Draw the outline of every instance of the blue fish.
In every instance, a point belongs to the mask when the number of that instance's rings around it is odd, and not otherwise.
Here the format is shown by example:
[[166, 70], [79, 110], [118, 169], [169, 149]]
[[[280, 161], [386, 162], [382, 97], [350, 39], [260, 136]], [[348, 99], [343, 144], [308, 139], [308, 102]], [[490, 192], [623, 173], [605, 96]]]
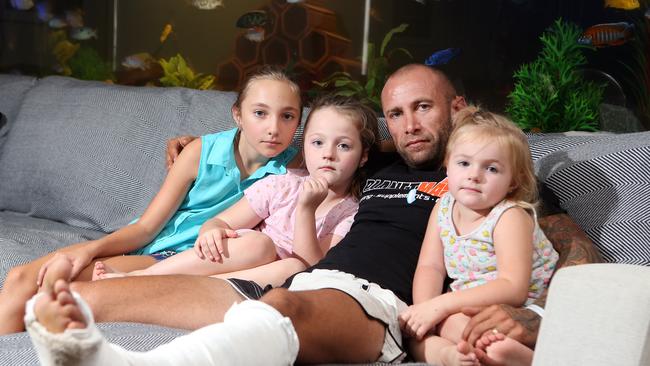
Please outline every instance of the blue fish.
[[435, 52], [424, 61], [425, 65], [430, 66], [434, 66], [447, 64], [451, 60], [460, 53], [460, 48], [448, 48], [443, 50], [437, 51]]

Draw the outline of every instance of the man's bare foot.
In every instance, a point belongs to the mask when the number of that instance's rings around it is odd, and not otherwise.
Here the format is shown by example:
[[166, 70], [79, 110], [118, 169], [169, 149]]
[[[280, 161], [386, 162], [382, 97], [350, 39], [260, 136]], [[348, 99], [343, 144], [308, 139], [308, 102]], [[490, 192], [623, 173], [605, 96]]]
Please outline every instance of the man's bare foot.
[[93, 281], [110, 278], [126, 277], [127, 275], [126, 273], [118, 271], [111, 267], [100, 261], [96, 261], [94, 266], [92, 278]]
[[71, 276], [73, 265], [70, 259], [66, 255], [62, 254], [57, 254], [51, 264], [47, 268], [41, 285], [38, 292], [52, 292], [55, 283], [58, 279], [62, 279], [69, 282]]
[[473, 352], [469, 344], [465, 341], [461, 341], [456, 345], [452, 345], [445, 347], [441, 350], [441, 359], [444, 366], [479, 366], [478, 360], [476, 356]]
[[37, 319], [47, 330], [53, 333], [62, 333], [65, 329], [82, 328], [86, 328], [85, 320], [81, 312], [70, 291], [68, 282], [72, 269], [72, 263], [68, 257], [61, 256], [50, 265], [44, 277], [43, 284], [40, 290], [43, 294], [37, 300], [34, 306], [34, 311]]
[[509, 366], [531, 366], [534, 353], [530, 348], [500, 333], [493, 334], [489, 333], [482, 336], [476, 343], [476, 353], [481, 356], [485, 355], [491, 360], [491, 364]]

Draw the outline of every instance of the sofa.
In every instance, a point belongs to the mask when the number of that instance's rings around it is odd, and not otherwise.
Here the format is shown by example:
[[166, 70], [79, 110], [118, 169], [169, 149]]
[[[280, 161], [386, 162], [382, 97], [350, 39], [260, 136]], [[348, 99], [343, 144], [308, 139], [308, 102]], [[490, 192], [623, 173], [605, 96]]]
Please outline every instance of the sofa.
[[[164, 158], [165, 143], [171, 137], [186, 134], [199, 135], [231, 128], [230, 107], [235, 98], [234, 93], [173, 88], [131, 87], [52, 76], [39, 79], [26, 76], [0, 75], [0, 111], [4, 116], [0, 125], [0, 287], [11, 268], [69, 244], [100, 237], [125, 225], [142, 212], [159, 187], [166, 173]], [[639, 273], [650, 284], [650, 131], [625, 134], [533, 134], [529, 139], [538, 177], [558, 196], [560, 204], [594, 241], [607, 264], [597, 266], [590, 275], [565, 275], [558, 285], [574, 294], [585, 293], [579, 282], [597, 278], [615, 278], [619, 274]], [[147, 350], [183, 334], [183, 330], [133, 323], [104, 323], [99, 326], [110, 340], [132, 350]], [[0, 337], [0, 365], [21, 365], [38, 364], [25, 332]], [[648, 298], [646, 293], [646, 317], [638, 322], [638, 332], [628, 336], [638, 341], [632, 343], [647, 362], [649, 349]], [[633, 291], [603, 297], [603, 302], [593, 308], [605, 311]], [[546, 343], [540, 342], [538, 349], [550, 354], [561, 355], [556, 349], [564, 342], [552, 342], [558, 336], [550, 335]], [[563, 299], [560, 288], [556, 308], [547, 312], [547, 317], [560, 316], [570, 300]], [[613, 349], [621, 341], [618, 334], [605, 334]], [[607, 347], [594, 344], [579, 353], [602, 352]], [[540, 339], [552, 330], [561, 332], [563, 321], [540, 334]], [[383, 138], [390, 139], [384, 123], [380, 121]], [[590, 313], [588, 301], [580, 312], [584, 316]], [[580, 337], [582, 333], [574, 328], [570, 334]], [[617, 282], [621, 288], [628, 288], [627, 282]], [[619, 318], [612, 315], [609, 322], [617, 323]], [[600, 291], [597, 281], [590, 289]], [[544, 358], [539, 365], [552, 364]], [[300, 145], [300, 133], [294, 143]], [[639, 286], [638, 280], [629, 286]]]

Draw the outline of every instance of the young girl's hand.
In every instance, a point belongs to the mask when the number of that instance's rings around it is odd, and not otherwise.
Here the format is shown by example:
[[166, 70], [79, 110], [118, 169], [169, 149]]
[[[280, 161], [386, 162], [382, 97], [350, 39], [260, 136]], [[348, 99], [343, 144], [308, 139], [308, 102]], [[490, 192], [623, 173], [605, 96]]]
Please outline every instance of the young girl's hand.
[[310, 177], [302, 184], [302, 188], [299, 194], [298, 201], [298, 206], [308, 207], [315, 210], [318, 206], [327, 196], [329, 190], [328, 183], [326, 179], [322, 177], [315, 178]]
[[238, 235], [235, 230], [222, 228], [214, 228], [199, 234], [194, 246], [194, 250], [197, 256], [201, 259], [208, 259], [214, 262], [221, 261], [225, 251], [223, 241], [223, 239], [230, 238], [236, 238]]
[[59, 260], [61, 256], [66, 256], [73, 266], [70, 276], [67, 280], [71, 280], [77, 277], [83, 268], [89, 265], [93, 259], [93, 256], [87, 252], [84, 248], [79, 248], [74, 250], [62, 251], [57, 253], [40, 267], [37, 279], [37, 286], [41, 286], [46, 273], [51, 264]]
[[398, 318], [400, 322], [401, 327], [406, 334], [421, 340], [429, 332], [434, 330], [436, 325], [447, 317], [446, 311], [434, 299], [418, 304], [409, 306], [405, 311], [400, 314]]

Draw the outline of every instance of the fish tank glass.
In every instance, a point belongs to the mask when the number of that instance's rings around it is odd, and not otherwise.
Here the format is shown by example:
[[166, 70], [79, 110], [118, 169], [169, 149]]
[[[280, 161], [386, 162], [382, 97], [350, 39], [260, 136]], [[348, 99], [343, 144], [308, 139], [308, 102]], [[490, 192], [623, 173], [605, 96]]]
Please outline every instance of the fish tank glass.
[[[249, 74], [262, 64], [279, 65], [296, 78], [306, 98], [328, 91], [357, 95], [380, 111], [379, 93], [387, 74], [406, 63], [421, 63], [444, 69], [470, 101], [523, 120], [535, 113], [536, 108], [527, 108], [522, 114], [520, 106], [530, 102], [549, 103], [550, 97], [535, 91], [550, 89], [559, 100], [574, 98], [570, 91], [583, 90], [584, 105], [593, 105], [595, 124], [585, 130], [602, 129], [619, 132], [650, 129], [650, 0], [228, 0], [0, 0], [0, 73], [42, 76], [56, 75], [144, 87], [185, 87], [199, 89], [236, 90]], [[569, 83], [555, 74], [567, 67], [573, 78]]]

